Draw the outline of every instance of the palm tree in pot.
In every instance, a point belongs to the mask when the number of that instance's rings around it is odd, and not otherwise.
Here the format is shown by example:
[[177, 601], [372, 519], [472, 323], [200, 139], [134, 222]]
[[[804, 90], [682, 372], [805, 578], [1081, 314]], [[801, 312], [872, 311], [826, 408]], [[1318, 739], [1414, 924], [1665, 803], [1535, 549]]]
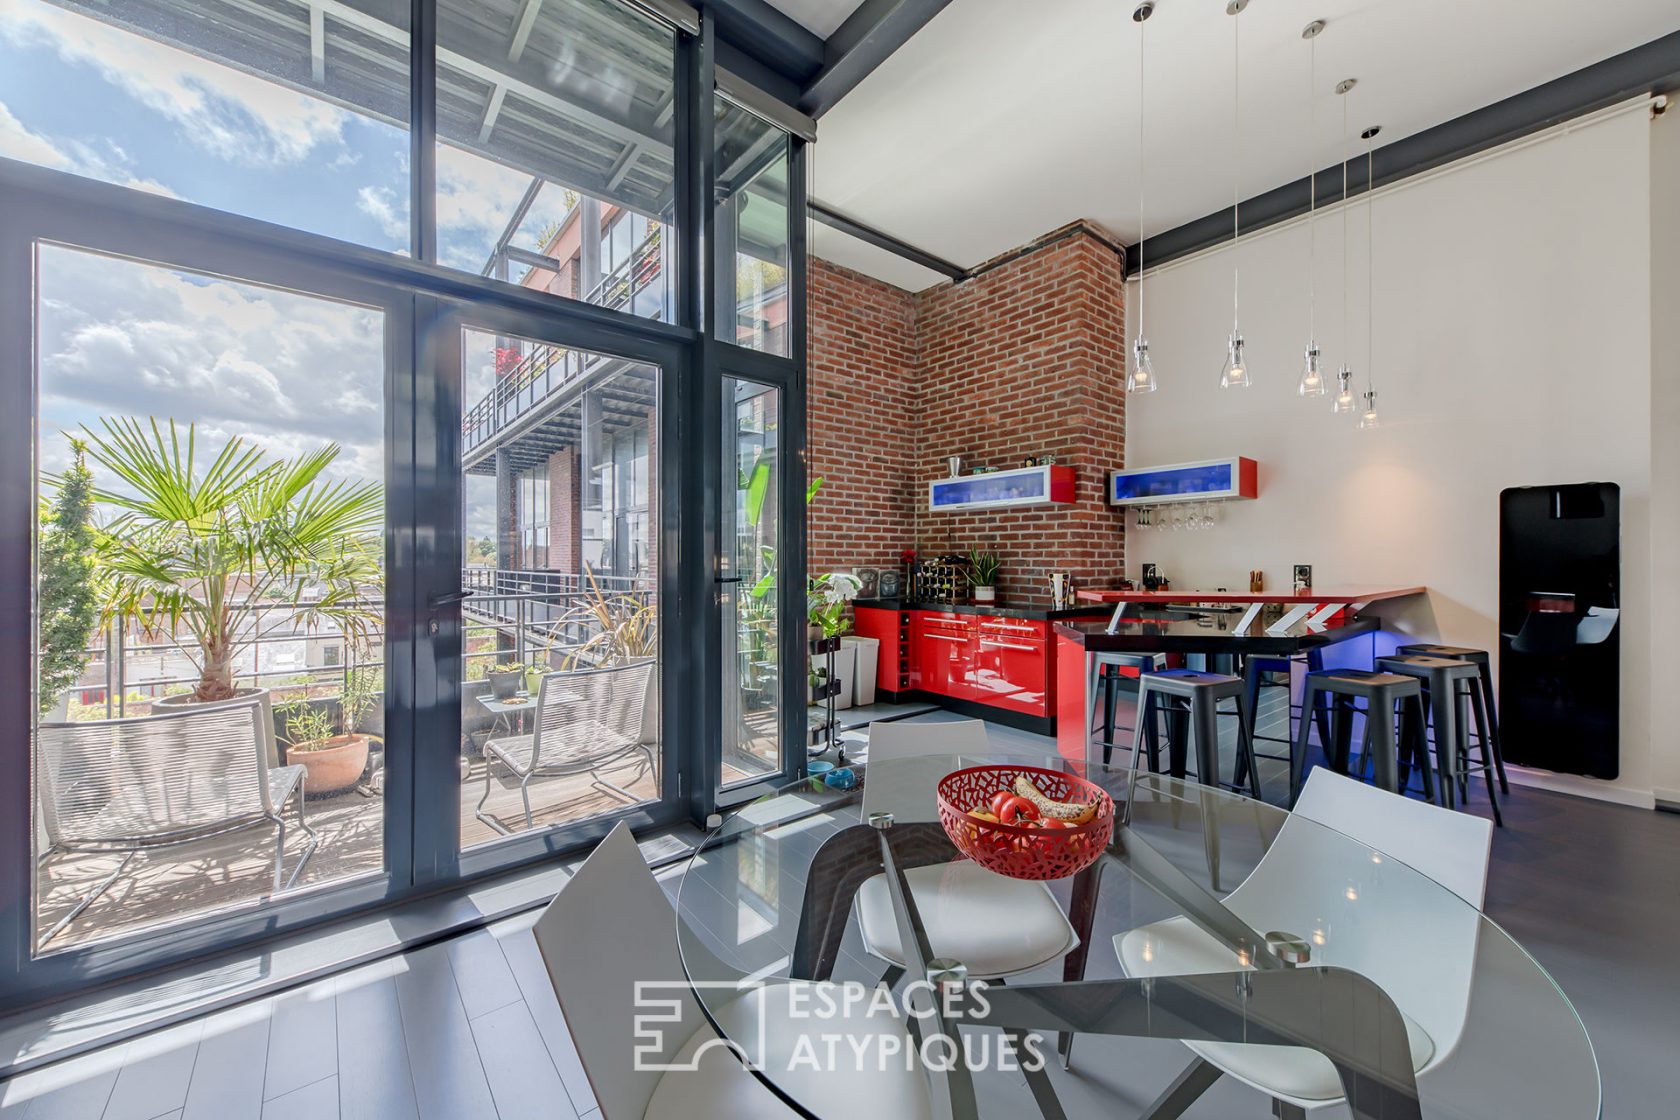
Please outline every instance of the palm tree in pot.
[[377, 482], [322, 479], [341, 450], [333, 443], [293, 460], [273, 460], [241, 437], [230, 438], [219, 452], [199, 458], [195, 428], [121, 418], [103, 420], [100, 433], [84, 427], [88, 456], [118, 482], [96, 490], [97, 502], [116, 515], [98, 528], [94, 556], [104, 622], [137, 627], [145, 636], [173, 644], [191, 663], [199, 676], [187, 702], [219, 702], [249, 691], [235, 687], [236, 661], [252, 645], [280, 630], [337, 632], [355, 649], [368, 646], [381, 619], [383, 506]]

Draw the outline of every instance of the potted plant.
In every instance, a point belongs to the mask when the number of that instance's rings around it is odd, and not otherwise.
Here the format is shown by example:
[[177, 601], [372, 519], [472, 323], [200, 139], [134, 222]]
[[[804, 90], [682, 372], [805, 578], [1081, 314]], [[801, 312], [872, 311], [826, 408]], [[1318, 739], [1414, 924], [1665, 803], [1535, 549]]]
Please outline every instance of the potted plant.
[[996, 595], [996, 581], [1000, 565], [1000, 558], [995, 550], [976, 547], [970, 550], [968, 556], [969, 576], [972, 588], [973, 597], [976, 602], [994, 602]]
[[304, 765], [306, 772], [305, 791], [311, 795], [333, 794], [356, 785], [367, 767], [370, 743], [375, 737], [357, 731], [360, 724], [382, 697], [381, 672], [373, 667], [354, 670], [347, 677], [338, 702], [301, 697], [277, 706], [282, 722], [287, 765]]
[[[807, 595], [808, 621], [812, 636], [827, 639], [838, 638], [850, 628], [847, 609], [862, 587], [856, 577], [847, 573], [829, 573], [809, 579]], [[842, 694], [852, 675], [841, 654], [837, 652], [827, 654], [823, 665], [812, 664], [811, 676], [813, 697], [820, 692], [826, 696], [825, 686], [832, 680], [841, 685]], [[836, 707], [850, 707], [849, 695], [841, 704], [838, 693]]]
[[190, 693], [157, 701], [158, 706], [213, 702], [265, 691], [235, 686], [237, 658], [279, 627], [331, 628], [354, 647], [368, 645], [381, 621], [383, 507], [381, 484], [321, 478], [340, 453], [333, 443], [293, 460], [272, 461], [261, 450], [236, 435], [215, 454], [198, 457], [194, 424], [181, 433], [176, 426], [123, 418], [102, 420], [103, 433], [83, 427], [88, 457], [118, 480], [120, 488], [95, 488], [95, 498], [116, 516], [95, 531], [94, 570], [104, 623], [136, 627], [150, 639], [170, 642], [191, 661], [199, 676]]
[[514, 662], [497, 664], [489, 668], [485, 677], [489, 681], [493, 698], [499, 700], [509, 700], [519, 693], [525, 686], [528, 669], [523, 663]]

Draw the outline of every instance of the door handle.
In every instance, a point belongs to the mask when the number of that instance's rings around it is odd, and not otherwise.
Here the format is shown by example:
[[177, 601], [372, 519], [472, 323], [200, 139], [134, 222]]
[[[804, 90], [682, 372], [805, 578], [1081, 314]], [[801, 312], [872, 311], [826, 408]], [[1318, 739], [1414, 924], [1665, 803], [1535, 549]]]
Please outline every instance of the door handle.
[[434, 594], [428, 598], [428, 609], [436, 611], [451, 606], [459, 604], [476, 593], [470, 589], [464, 589], [459, 591]]

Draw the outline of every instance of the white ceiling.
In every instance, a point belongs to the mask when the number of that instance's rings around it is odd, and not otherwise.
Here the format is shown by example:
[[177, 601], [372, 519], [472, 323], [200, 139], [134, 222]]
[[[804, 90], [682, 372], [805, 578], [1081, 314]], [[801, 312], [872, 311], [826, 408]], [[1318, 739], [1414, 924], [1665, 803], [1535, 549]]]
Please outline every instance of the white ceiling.
[[770, 6], [781, 11], [825, 41], [862, 2], [862, 0], [769, 0]]
[[[1091, 218], [1130, 243], [1137, 239], [1138, 26], [1129, 18], [1137, 0], [956, 0], [820, 120], [812, 196], [883, 231], [962, 266], [971, 266], [1076, 219]], [[1349, 104], [1352, 132], [1381, 123], [1383, 143], [1417, 132], [1679, 29], [1680, 5], [1673, 0], [1625, 0], [1589, 5], [1567, 0], [1254, 0], [1242, 16], [1240, 182], [1245, 199], [1340, 160], [1341, 100], [1332, 89], [1341, 78], [1359, 78]], [[1232, 22], [1221, 0], [1160, 0], [1147, 28], [1146, 227], [1156, 233], [1229, 206], [1232, 196]], [[816, 224], [812, 244], [818, 254], [909, 289], [923, 288], [940, 277]], [[1309, 136], [1309, 46], [1299, 33], [1315, 17], [1329, 22], [1317, 42], [1316, 131]], [[782, 7], [817, 7], [819, 0], [779, 0]]]

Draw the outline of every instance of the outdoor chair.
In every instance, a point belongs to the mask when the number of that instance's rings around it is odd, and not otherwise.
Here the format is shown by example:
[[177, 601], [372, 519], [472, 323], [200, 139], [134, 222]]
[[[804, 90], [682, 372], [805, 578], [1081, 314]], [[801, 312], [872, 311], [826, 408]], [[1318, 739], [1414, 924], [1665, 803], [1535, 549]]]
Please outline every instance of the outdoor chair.
[[[318, 837], [303, 818], [305, 767], [276, 765], [271, 759], [272, 709], [265, 695], [180, 708], [138, 718], [38, 724], [36, 739], [36, 768], [41, 824], [47, 842], [40, 859], [56, 853], [124, 853], [120, 864], [42, 938], [43, 944], [64, 930], [121, 876], [137, 853], [267, 825], [275, 826], [274, 891], [291, 888], [318, 845]], [[284, 876], [286, 824], [281, 811], [295, 795], [297, 823], [309, 840], [289, 878]]]
[[649, 770], [657, 772], [653, 747], [642, 741], [642, 718], [649, 680], [657, 667], [651, 659], [626, 666], [547, 673], [541, 678], [533, 726], [529, 733], [488, 739], [484, 745], [485, 787], [474, 815], [504, 836], [511, 831], [483, 808], [492, 791], [492, 771], [498, 763], [518, 778], [527, 829], [534, 826], [528, 783], [535, 777], [590, 773], [593, 786], [633, 804], [645, 799], [599, 777], [600, 768], [638, 752], [645, 758]]

